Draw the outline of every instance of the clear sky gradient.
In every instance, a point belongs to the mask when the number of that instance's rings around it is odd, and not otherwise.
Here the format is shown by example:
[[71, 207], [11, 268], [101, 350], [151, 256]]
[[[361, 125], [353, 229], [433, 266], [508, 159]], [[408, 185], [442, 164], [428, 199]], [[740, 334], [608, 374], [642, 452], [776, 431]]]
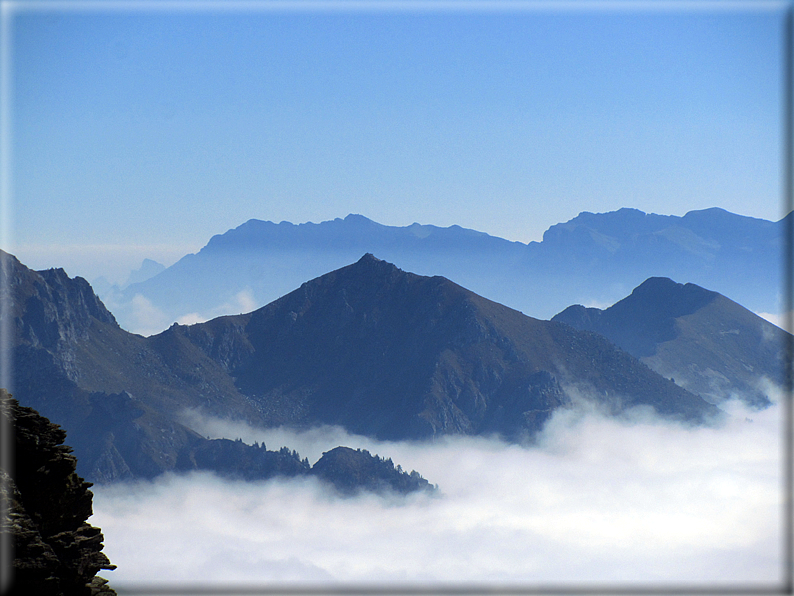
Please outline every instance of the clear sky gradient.
[[784, 3], [716, 3], [564, 4], [478, 4], [464, 11], [441, 4], [320, 4], [290, 9], [271, 4], [206, 5], [175, 3], [154, 10], [150, 4], [3, 3], [7, 101], [5, 215], [3, 246], [34, 268], [64, 266], [71, 275], [122, 277], [147, 256], [168, 264], [250, 218], [313, 223], [357, 212], [386, 225], [457, 224], [513, 240], [540, 240], [544, 230], [583, 211], [604, 212], [627, 206], [670, 215], [714, 206], [775, 221], [782, 216], [782, 101]]

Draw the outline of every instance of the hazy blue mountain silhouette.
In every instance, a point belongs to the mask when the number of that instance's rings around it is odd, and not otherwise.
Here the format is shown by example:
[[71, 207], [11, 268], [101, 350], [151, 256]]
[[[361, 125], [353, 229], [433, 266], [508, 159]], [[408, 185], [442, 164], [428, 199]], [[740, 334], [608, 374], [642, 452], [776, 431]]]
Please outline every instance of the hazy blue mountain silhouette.
[[132, 271], [125, 283], [125, 286], [136, 283], [140, 283], [151, 278], [165, 270], [165, 266], [153, 260], [147, 258], [143, 260], [139, 269]]
[[404, 269], [425, 275], [442, 275], [480, 294], [538, 318], [549, 318], [570, 303], [612, 304], [649, 277], [661, 276], [684, 280], [714, 289], [756, 312], [779, 312], [781, 308], [781, 272], [786, 220], [775, 222], [741, 216], [717, 208], [689, 212], [683, 217], [646, 214], [633, 208], [598, 214], [584, 212], [570, 221], [552, 226], [544, 235], [542, 242], [513, 242], [457, 226], [446, 228], [415, 224], [404, 227], [383, 226], [357, 214], [317, 224], [276, 223], [252, 220], [213, 238], [200, 252], [188, 255], [153, 278], [127, 287], [122, 295], [104, 295], [123, 327], [134, 330], [146, 327], [135, 315], [132, 302], [136, 295], [144, 298], [163, 313], [160, 329], [183, 316], [194, 312], [199, 320], [247, 311], [276, 299], [302, 283], [351, 262], [368, 251]]
[[661, 375], [674, 378], [678, 384], [715, 404], [735, 396], [758, 408], [769, 405], [769, 389], [763, 381], [769, 381], [778, 388], [791, 388], [791, 335], [722, 295], [693, 284], [679, 284], [667, 278], [650, 278], [637, 287], [629, 296], [604, 310], [575, 305], [556, 315], [552, 320], [566, 323], [578, 329], [597, 332], [639, 359]]

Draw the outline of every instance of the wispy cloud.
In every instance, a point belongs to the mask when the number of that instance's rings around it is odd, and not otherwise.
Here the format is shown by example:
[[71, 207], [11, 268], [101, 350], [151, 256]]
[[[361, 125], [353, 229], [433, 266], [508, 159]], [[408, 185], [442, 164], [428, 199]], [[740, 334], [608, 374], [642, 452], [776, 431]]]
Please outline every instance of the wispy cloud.
[[171, 322], [167, 314], [155, 306], [151, 301], [141, 294], [136, 294], [131, 301], [132, 317], [134, 324], [130, 330], [131, 332], [147, 336], [160, 332], [169, 326]]
[[209, 319], [200, 315], [198, 312], [192, 312], [181, 316], [176, 319], [176, 322], [181, 325], [191, 325], [205, 322]]
[[247, 313], [252, 311], [263, 305], [258, 302], [254, 297], [253, 292], [249, 287], [237, 293], [232, 299], [218, 306], [212, 310], [210, 318], [230, 314], [238, 314]]
[[[239, 314], [248, 313], [258, 308], [263, 305], [256, 301], [251, 288], [247, 288], [235, 294], [233, 298], [204, 313], [196, 312], [192, 312], [184, 314], [176, 318], [175, 322], [184, 325], [190, 325], [205, 322], [214, 318], [231, 314]], [[165, 323], [151, 331], [154, 333], [162, 331], [168, 327], [171, 323]], [[163, 313], [163, 321], [167, 320], [165, 313]]]
[[780, 421], [778, 407], [751, 413], [732, 403], [729, 421], [719, 428], [686, 428], [652, 419], [616, 420], [593, 413], [560, 412], [552, 418], [536, 447], [529, 448], [476, 437], [451, 437], [431, 443], [382, 443], [326, 427], [305, 432], [254, 429], [238, 424], [192, 416], [193, 427], [207, 435], [265, 441], [271, 450], [286, 444], [314, 462], [322, 452], [340, 444], [370, 449], [422, 474], [440, 487], [438, 495], [414, 495], [404, 499], [368, 495], [346, 500], [332, 495], [313, 479], [281, 480], [259, 483], [229, 482], [204, 473], [164, 476], [152, 482], [95, 487], [95, 516], [91, 522], [103, 528], [108, 556], [120, 568], [107, 574], [117, 586], [133, 586], [138, 582], [276, 583], [285, 582], [516, 582], [528, 585], [540, 582], [648, 582], [653, 586], [686, 581], [711, 585], [745, 581], [778, 582], [781, 538]]
[[794, 333], [794, 330], [790, 329], [786, 329], [788, 322], [787, 317], [792, 317], [794, 314], [782, 312], [783, 313], [778, 313], [758, 312], [757, 315], [773, 324], [782, 329], [786, 330], [791, 333]]

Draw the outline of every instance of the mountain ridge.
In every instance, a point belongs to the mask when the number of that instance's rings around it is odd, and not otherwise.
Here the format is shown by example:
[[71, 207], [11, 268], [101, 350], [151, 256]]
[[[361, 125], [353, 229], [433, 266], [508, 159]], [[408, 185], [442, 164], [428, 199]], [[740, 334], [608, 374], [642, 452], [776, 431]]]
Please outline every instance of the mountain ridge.
[[781, 388], [790, 390], [792, 384], [790, 364], [792, 360], [790, 335], [721, 294], [691, 283], [681, 284], [666, 278], [649, 278], [629, 295], [604, 310], [576, 305], [567, 308], [551, 319], [581, 329], [599, 333], [646, 364], [661, 375], [678, 379], [679, 384], [715, 403], [737, 396], [753, 407], [767, 407], [771, 402], [766, 389], [759, 386], [759, 378], [765, 378]]
[[[171, 327], [166, 333], [180, 334], [219, 359], [218, 345], [228, 341], [229, 329], [235, 330], [237, 343], [249, 347], [245, 357], [229, 370], [241, 392], [282, 408], [267, 413], [268, 424], [304, 424], [311, 420], [342, 426], [355, 433], [373, 435], [379, 439], [420, 438], [448, 432], [471, 434], [505, 431], [510, 435], [537, 432], [553, 410], [569, 402], [561, 383], [590, 383], [595, 391], [632, 394], [627, 401], [652, 405], [663, 415], [674, 414], [664, 400], [679, 400], [678, 413], [695, 419], [709, 408], [687, 410], [683, 403], [692, 396], [678, 390], [597, 335], [571, 333], [566, 326], [534, 319], [477, 295], [440, 276], [417, 276], [367, 254], [355, 263], [312, 280], [291, 293], [249, 314], [222, 317], [210, 323]], [[520, 419], [505, 417], [508, 402], [520, 393], [519, 403], [513, 404]], [[500, 429], [499, 420], [512, 426]]]
[[[683, 216], [648, 214], [638, 210], [626, 208], [603, 214], [584, 212], [572, 219], [552, 226], [544, 233], [543, 242], [518, 243], [454, 225], [444, 228], [430, 225], [386, 226], [358, 214], [319, 223], [275, 223], [252, 219], [224, 233], [213, 236], [198, 253], [187, 255], [170, 267], [146, 281], [102, 294], [125, 328], [153, 333], [164, 329], [172, 322], [204, 320], [225, 314], [237, 314], [273, 301], [306, 281], [348, 264], [368, 252], [422, 275], [440, 275], [520, 311], [548, 319], [570, 303], [613, 303], [650, 276], [662, 276], [690, 281], [730, 296], [755, 312], [779, 312], [782, 262], [786, 226], [792, 215], [775, 222], [737, 215], [718, 208], [691, 211]], [[161, 312], [159, 322], [147, 322], [133, 307], [134, 299], [144, 299]], [[532, 291], [539, 285], [547, 287], [546, 293]]]

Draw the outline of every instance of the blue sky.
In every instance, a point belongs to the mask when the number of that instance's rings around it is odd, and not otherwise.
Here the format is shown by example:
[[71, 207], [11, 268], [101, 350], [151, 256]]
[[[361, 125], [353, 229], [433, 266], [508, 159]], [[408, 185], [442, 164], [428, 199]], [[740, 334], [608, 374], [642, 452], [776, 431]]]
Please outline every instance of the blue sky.
[[540, 240], [544, 230], [585, 210], [599, 212], [630, 206], [649, 212], [682, 215], [690, 210], [718, 206], [742, 214], [774, 220], [781, 218], [782, 31], [785, 3], [713, 3], [651, 3], [507, 4], [480, 3], [464, 11], [441, 4], [293, 4], [294, 10], [263, 3], [237, 4], [235, 9], [184, 2], [153, 9], [151, 4], [105, 2], [78, 8], [69, 3], [3, 2], [7, 86], [6, 175], [4, 246], [34, 268], [64, 266], [71, 275], [123, 277], [146, 256], [168, 264], [249, 218], [314, 223], [357, 212], [386, 225], [457, 224], [514, 240]]

